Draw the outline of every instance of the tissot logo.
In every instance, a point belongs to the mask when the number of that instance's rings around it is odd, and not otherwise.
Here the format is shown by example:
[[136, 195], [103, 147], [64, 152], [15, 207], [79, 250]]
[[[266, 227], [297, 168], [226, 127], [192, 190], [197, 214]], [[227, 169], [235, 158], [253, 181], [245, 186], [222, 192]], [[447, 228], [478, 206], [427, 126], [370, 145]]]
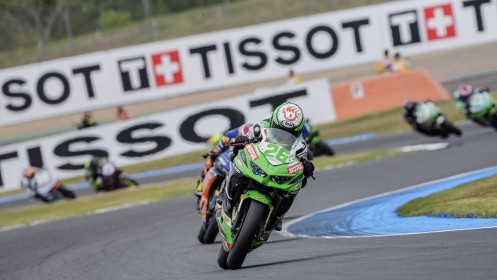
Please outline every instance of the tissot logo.
[[418, 13], [414, 10], [410, 10], [405, 12], [390, 14], [389, 16], [389, 20], [392, 37], [394, 46], [399, 46], [417, 43], [421, 42], [419, 29], [418, 24]]
[[183, 83], [183, 76], [179, 53], [178, 51], [173, 51], [169, 52], [165, 52], [152, 55], [153, 72], [157, 86], [166, 86], [175, 84], [179, 84]]
[[427, 36], [429, 41], [437, 40], [442, 39], [454, 37], [456, 36], [455, 21], [451, 4], [441, 5], [442, 6], [429, 7], [424, 9], [426, 29], [427, 29]]
[[147, 74], [147, 69], [146, 62], [144, 57], [136, 57], [134, 58], [124, 59], [118, 61], [119, 70], [120, 72], [123, 89], [124, 92], [132, 91], [140, 89], [149, 88], [149, 82]]

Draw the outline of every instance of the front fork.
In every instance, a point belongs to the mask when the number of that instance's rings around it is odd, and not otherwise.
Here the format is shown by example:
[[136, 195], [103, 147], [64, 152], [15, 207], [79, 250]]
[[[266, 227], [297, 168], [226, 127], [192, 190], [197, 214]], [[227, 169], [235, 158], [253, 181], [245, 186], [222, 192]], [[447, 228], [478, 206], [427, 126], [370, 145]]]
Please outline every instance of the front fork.
[[240, 201], [236, 209], [233, 209], [231, 218], [222, 208], [217, 218], [218, 225], [223, 238], [223, 246], [225, 251], [229, 251], [235, 240], [235, 235], [239, 228], [244, 211], [247, 211], [250, 200], [257, 201], [266, 205], [268, 210], [265, 216], [266, 218], [263, 225], [257, 233], [255, 238], [255, 242], [264, 242], [261, 238], [263, 235], [274, 210], [274, 207], [270, 196], [266, 194], [261, 193], [256, 190], [249, 190], [240, 196]]

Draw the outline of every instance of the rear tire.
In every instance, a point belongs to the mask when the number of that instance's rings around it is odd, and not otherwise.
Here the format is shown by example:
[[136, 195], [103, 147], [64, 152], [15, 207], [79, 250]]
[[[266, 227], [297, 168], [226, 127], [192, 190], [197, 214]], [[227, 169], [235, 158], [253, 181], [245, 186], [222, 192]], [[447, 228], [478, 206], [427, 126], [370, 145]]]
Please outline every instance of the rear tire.
[[128, 187], [139, 186], [139, 183], [136, 181], [126, 176], [121, 179], [121, 183], [124, 187]]
[[316, 144], [316, 151], [317, 149], [316, 155], [320, 155], [333, 156], [335, 153], [333, 149], [329, 146], [323, 142], [320, 142]]
[[443, 127], [449, 131], [449, 132], [454, 134], [460, 137], [461, 135], [462, 137], [462, 131], [457, 127], [453, 124], [450, 122], [446, 121], [443, 123]]
[[203, 243], [206, 244], [212, 244], [215, 240], [218, 233], [218, 227], [217, 222], [214, 215], [213, 217], [210, 217], [208, 224], [203, 237]]
[[197, 237], [199, 242], [203, 244], [204, 244], [204, 237], [206, 230], [206, 228], [204, 224], [203, 223], [200, 229]]
[[229, 268], [227, 264], [227, 260], [229, 252], [226, 252], [223, 247], [224, 246], [221, 246], [217, 261], [218, 261], [218, 265], [222, 268], [226, 270], [226, 269], [230, 269]]
[[58, 192], [62, 194], [65, 198], [71, 199], [75, 199], [76, 198], [76, 194], [72, 191], [68, 189], [64, 186], [60, 186], [58, 189]]
[[263, 221], [264, 213], [266, 209], [265, 205], [257, 201], [252, 200], [246, 212], [238, 233], [235, 238], [234, 244], [230, 250], [227, 261], [228, 267], [233, 270], [241, 267], [250, 249], [250, 246], [260, 226]]

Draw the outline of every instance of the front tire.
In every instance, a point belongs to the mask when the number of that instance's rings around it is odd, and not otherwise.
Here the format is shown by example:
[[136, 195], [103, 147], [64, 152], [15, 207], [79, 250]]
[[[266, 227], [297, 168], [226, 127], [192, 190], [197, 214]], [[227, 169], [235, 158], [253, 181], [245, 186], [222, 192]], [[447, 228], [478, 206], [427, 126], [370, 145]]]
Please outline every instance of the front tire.
[[266, 206], [257, 201], [252, 200], [246, 212], [238, 233], [236, 237], [233, 245], [229, 253], [227, 260], [227, 264], [230, 269], [239, 269], [242, 265], [250, 249], [250, 246], [255, 237], [256, 234], [259, 229], [264, 217], [265, 210]]
[[221, 246], [220, 251], [218, 255], [218, 265], [222, 268], [226, 270], [226, 269], [230, 269], [229, 268], [227, 264], [227, 260], [229, 252], [226, 252], [223, 247], [224, 246]]

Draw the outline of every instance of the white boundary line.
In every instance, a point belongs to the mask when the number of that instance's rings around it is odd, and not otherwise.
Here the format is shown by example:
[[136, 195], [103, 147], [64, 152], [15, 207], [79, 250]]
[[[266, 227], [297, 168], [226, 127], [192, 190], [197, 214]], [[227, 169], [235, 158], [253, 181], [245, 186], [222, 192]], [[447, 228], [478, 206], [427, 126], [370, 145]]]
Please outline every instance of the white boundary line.
[[414, 235], [443, 232], [462, 231], [482, 229], [497, 228], [497, 226], [491, 227], [486, 227], [470, 228], [449, 230], [435, 231], [411, 233], [405, 233], [385, 235], [372, 235], [350, 236], [314, 236], [294, 234], [288, 231], [288, 227], [291, 225], [318, 214], [342, 208], [354, 204], [368, 200], [386, 196], [393, 194], [402, 192], [413, 189], [424, 187], [431, 184], [441, 183], [447, 181], [463, 177], [472, 175], [477, 173], [484, 172], [496, 168], [497, 166], [493, 166], [495, 167], [490, 167], [472, 171], [452, 176], [423, 183], [393, 191], [360, 199], [349, 202], [312, 213], [290, 221], [284, 224], [282, 229], [279, 234], [286, 237], [297, 238], [321, 238], [325, 239], [344, 238], [354, 238], [377, 237], [402, 236], [405, 235]]

